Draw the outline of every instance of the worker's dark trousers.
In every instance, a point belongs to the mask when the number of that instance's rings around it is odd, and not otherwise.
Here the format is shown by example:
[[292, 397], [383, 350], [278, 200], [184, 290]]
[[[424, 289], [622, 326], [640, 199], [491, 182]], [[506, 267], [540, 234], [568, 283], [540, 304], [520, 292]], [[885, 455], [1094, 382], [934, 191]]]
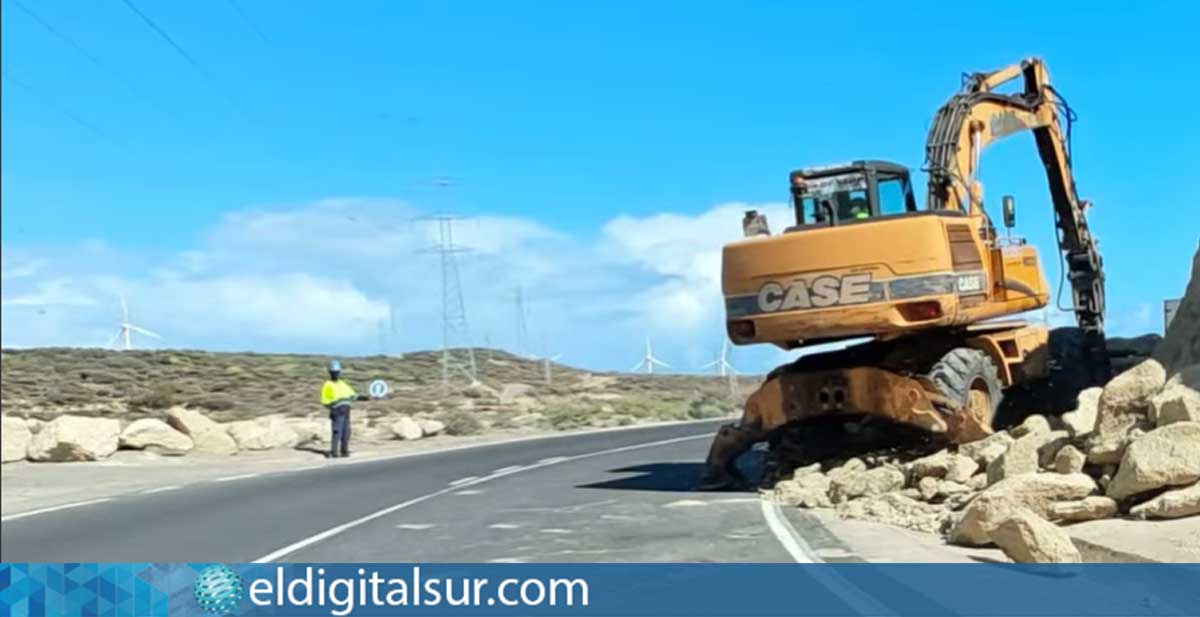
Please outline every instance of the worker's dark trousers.
[[330, 415], [332, 427], [330, 457], [349, 456], [350, 430], [350, 409], [349, 405], [341, 405], [331, 410]]

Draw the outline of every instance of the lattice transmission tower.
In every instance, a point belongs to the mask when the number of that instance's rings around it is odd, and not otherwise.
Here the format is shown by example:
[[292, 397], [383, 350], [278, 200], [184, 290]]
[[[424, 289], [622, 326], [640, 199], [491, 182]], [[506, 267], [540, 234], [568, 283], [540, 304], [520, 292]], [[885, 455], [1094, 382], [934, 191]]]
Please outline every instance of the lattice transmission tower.
[[421, 252], [439, 254], [442, 280], [442, 385], [449, 386], [452, 375], [461, 375], [471, 384], [478, 384], [478, 370], [458, 268], [457, 255], [470, 249], [456, 245], [453, 238], [453, 222], [462, 218], [449, 215], [438, 215], [424, 218], [437, 224], [437, 244]]

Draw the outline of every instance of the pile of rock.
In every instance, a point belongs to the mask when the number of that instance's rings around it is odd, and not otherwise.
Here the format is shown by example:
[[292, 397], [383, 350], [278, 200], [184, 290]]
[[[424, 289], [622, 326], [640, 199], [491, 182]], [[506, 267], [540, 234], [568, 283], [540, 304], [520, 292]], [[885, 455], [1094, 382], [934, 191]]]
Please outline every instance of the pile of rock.
[[1060, 418], [1030, 417], [1013, 429], [917, 458], [888, 454], [824, 462], [796, 469], [767, 492], [772, 498], [786, 505], [808, 508], [833, 508], [841, 517], [877, 521], [945, 535], [950, 542], [967, 545], [998, 544], [1016, 560], [1069, 561], [1080, 558], [1066, 535], [1050, 522], [1067, 523], [1125, 515], [1136, 518], [1172, 518], [1200, 514], [1200, 365], [1187, 368], [1170, 377], [1156, 360], [1147, 360], [1099, 388], [1087, 389], [1078, 396], [1078, 408]]
[[[144, 418], [125, 424], [117, 419], [62, 415], [49, 422], [6, 416], [0, 417], [0, 462], [26, 461], [43, 462], [95, 461], [107, 458], [119, 449], [147, 451], [166, 456], [180, 456], [189, 454], [232, 455], [245, 451], [298, 448], [323, 449], [329, 446], [331, 431], [329, 419], [315, 417], [299, 418], [274, 415], [248, 420], [220, 424], [195, 409], [179, 406], [168, 409], [162, 418]], [[440, 434], [445, 427], [442, 422], [429, 418], [397, 415], [371, 421], [367, 418], [355, 419], [350, 430], [355, 442], [377, 442], [392, 440], [415, 440]]]
[[833, 508], [841, 517], [873, 520], [945, 535], [949, 542], [966, 545], [998, 544], [1015, 561], [1078, 561], [1080, 557], [1066, 533], [1055, 524], [1124, 516], [1137, 519], [1163, 519], [1200, 515], [1200, 256], [1197, 252], [1190, 286], [1165, 338], [1142, 337], [1109, 343], [1127, 363], [1118, 366], [1119, 374], [1104, 386], [1079, 392], [1075, 409], [1055, 419], [1035, 414], [1011, 430], [918, 457], [903, 452], [828, 461], [793, 470], [766, 493], [780, 503], [807, 508]]

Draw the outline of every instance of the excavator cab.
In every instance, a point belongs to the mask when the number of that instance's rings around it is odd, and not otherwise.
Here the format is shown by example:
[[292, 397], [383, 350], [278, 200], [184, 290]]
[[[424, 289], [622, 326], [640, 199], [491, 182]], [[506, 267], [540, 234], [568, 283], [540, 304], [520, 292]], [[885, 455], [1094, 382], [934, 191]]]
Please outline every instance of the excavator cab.
[[786, 231], [795, 231], [814, 226], [831, 226], [866, 221], [877, 218], [918, 211], [908, 169], [900, 165], [881, 161], [856, 161], [838, 165], [798, 170], [791, 173], [791, 188], [797, 224]]

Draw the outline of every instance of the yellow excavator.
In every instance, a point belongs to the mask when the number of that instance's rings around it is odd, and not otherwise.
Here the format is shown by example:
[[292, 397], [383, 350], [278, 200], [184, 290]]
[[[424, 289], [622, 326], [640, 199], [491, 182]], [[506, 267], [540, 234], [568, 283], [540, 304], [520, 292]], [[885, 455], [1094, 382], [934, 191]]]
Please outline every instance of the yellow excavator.
[[[1071, 166], [1070, 135], [1074, 113], [1052, 85], [1042, 60], [1031, 58], [995, 72], [966, 75], [961, 89], [936, 112], [926, 143], [927, 198], [919, 209], [907, 168], [883, 161], [862, 161], [798, 170], [789, 175], [795, 224], [773, 236], [763, 215], [750, 210], [743, 221], [744, 238], [723, 247], [722, 281], [728, 336], [735, 345], [769, 343], [790, 350], [869, 337], [867, 342], [804, 356], [771, 372], [747, 400], [740, 421], [721, 427], [710, 450], [702, 488], [721, 488], [743, 482], [735, 461], [754, 444], [769, 440], [774, 448], [782, 434], [818, 417], [879, 419], [961, 444], [990, 434], [1003, 393], [1049, 379], [1053, 368], [1072, 371], [1080, 387], [1106, 381], [1110, 372], [1104, 337], [1104, 277], [1101, 257], [1085, 217], [1090, 204], [1078, 198]], [[1011, 235], [1016, 209], [1011, 196], [1001, 199], [1006, 234], [999, 234], [984, 207], [978, 173], [981, 152], [996, 139], [1031, 130], [1049, 183], [1064, 273], [1071, 286], [1078, 329], [1054, 342], [1047, 325], [1014, 319], [1018, 314], [1048, 306], [1051, 297], [1036, 248]], [[1016, 93], [997, 93], [998, 86], [1022, 78], [1024, 87]]]

